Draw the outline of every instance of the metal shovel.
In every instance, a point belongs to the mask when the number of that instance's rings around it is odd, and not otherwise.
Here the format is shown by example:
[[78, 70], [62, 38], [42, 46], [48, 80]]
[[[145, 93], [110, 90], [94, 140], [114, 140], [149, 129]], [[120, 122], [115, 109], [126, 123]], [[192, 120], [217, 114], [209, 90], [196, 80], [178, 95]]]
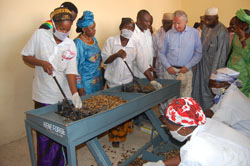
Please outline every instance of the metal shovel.
[[140, 92], [144, 92], [142, 87], [140, 83], [138, 81], [134, 74], [127, 63], [125, 59], [123, 59], [124, 62], [132, 75], [133, 79], [139, 87], [139, 89], [142, 91]]

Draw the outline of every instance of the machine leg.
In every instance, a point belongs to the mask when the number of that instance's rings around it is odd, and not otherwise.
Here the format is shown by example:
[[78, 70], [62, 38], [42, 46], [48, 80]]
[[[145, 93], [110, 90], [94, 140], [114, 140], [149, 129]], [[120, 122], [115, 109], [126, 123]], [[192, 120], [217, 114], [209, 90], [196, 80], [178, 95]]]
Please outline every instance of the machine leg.
[[142, 159], [147, 161], [156, 162], [160, 160], [164, 160], [166, 158], [162, 158], [157, 155], [152, 153], [153, 152], [143, 151], [142, 155]]
[[70, 166], [76, 166], [76, 155], [75, 146], [69, 145], [67, 146], [67, 150], [68, 164]]
[[32, 166], [36, 166], [36, 162], [34, 149], [32, 137], [32, 133], [31, 128], [28, 124], [26, 120], [25, 121], [26, 130], [27, 134], [27, 138], [29, 147], [31, 162], [32, 162]]
[[142, 147], [139, 149], [131, 156], [125, 161], [120, 165], [118, 166], [127, 166], [132, 162], [139, 156], [142, 154], [143, 156], [143, 154], [149, 147], [153, 145], [158, 144], [162, 141], [160, 136], [157, 136], [151, 140]]
[[96, 161], [98, 165], [99, 166], [111, 166], [112, 164], [104, 150], [102, 146], [96, 136], [95, 138], [94, 138], [87, 142], [86, 143], [89, 149]]
[[150, 120], [151, 121], [153, 126], [157, 131], [163, 140], [165, 142], [169, 140], [169, 136], [167, 135], [165, 131], [161, 126], [162, 123], [161, 122], [158, 117], [157, 117], [152, 109], [149, 109], [149, 110], [145, 112], [147, 116]]

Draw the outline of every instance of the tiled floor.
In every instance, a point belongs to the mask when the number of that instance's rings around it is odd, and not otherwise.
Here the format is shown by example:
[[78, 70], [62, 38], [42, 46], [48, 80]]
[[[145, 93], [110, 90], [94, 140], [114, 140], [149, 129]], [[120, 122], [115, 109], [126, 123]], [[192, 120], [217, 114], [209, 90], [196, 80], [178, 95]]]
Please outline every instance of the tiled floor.
[[[113, 148], [108, 140], [108, 138], [107, 134], [105, 134], [99, 138], [99, 139], [101, 143], [104, 147], [104, 149], [109, 157], [114, 166], [118, 165], [117, 163], [123, 159], [124, 158], [124, 154], [126, 155], [130, 155], [130, 152], [140, 148], [141, 147], [147, 142], [150, 140], [150, 135], [146, 133], [141, 131], [139, 127], [135, 126], [134, 131], [134, 132], [129, 134], [126, 142], [121, 144], [119, 148]], [[31, 166], [28, 147], [27, 138], [25, 137], [19, 140], [0, 147], [0, 166]], [[93, 157], [86, 146], [84, 144], [82, 145], [77, 147], [76, 154], [77, 152], [77, 161], [79, 166], [95, 166], [97, 165], [94, 158]]]

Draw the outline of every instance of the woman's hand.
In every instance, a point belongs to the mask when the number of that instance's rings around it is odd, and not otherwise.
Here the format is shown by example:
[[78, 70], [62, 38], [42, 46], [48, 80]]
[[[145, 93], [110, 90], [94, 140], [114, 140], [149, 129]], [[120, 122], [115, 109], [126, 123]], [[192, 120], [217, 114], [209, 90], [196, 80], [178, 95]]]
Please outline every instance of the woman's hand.
[[234, 31], [239, 37], [239, 39], [243, 48], [246, 47], [246, 42], [245, 31], [240, 28], [237, 26], [236, 25]]
[[50, 75], [52, 75], [54, 70], [52, 65], [48, 62], [43, 60], [38, 59], [33, 56], [23, 56], [23, 58], [24, 62], [29, 64], [32, 65], [37, 66], [41, 66], [45, 72], [46, 72]]
[[234, 31], [239, 37], [241, 39], [245, 38], [245, 33], [242, 29], [237, 26], [235, 26], [234, 29]]
[[104, 63], [104, 64], [108, 64], [113, 62], [116, 58], [120, 58], [119, 57], [123, 59], [126, 58], [126, 54], [127, 55], [125, 51], [121, 49], [118, 51], [118, 52], [110, 56]]
[[82, 89], [78, 89], [78, 92], [80, 96], [82, 96], [86, 95], [86, 92], [84, 88], [80, 88]]

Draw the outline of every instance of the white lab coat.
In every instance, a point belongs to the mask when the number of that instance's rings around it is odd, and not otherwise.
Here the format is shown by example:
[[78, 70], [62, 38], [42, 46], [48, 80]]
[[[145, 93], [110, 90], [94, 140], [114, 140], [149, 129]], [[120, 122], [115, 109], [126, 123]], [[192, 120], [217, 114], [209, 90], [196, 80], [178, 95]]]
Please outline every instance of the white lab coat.
[[[138, 44], [141, 46], [143, 55], [143, 59], [146, 59], [148, 64], [152, 66], [153, 66], [153, 58], [155, 57], [153, 47], [153, 42], [151, 33], [149, 29], [148, 29], [143, 32], [141, 31], [137, 25], [135, 25], [135, 29], [132, 37], [131, 40], [133, 40]], [[133, 69], [133, 71], [136, 77], [141, 78], [145, 78], [145, 76], [141, 71], [139, 66], [135, 63]]]
[[[71, 98], [72, 96], [68, 83], [66, 76], [66, 74], [78, 74], [77, 70], [76, 59], [77, 54], [75, 45], [72, 39], [67, 38], [61, 43], [57, 44], [53, 36], [53, 29], [49, 30], [41, 29], [37, 29], [27, 43], [23, 49], [21, 53], [24, 56], [34, 56], [35, 58], [49, 62], [52, 64], [55, 71], [52, 73], [55, 75], [67, 98]], [[63, 96], [60, 91], [52, 76], [45, 72], [41, 66], [35, 66], [35, 76], [33, 82], [32, 99], [41, 103], [54, 104], [58, 102], [63, 100]]]
[[[116, 53], [121, 49], [123, 49], [126, 53], [127, 54], [126, 58], [125, 58], [128, 65], [131, 69], [132, 70], [134, 65], [136, 64], [141, 72], [143, 73], [149, 68], [149, 64], [148, 64], [146, 59], [144, 59], [142, 53], [142, 49], [139, 44], [138, 44], [134, 41], [130, 39], [126, 46], [124, 48], [121, 44], [120, 37], [120, 35], [115, 35], [117, 36], [109, 37], [106, 41], [102, 51], [102, 57], [104, 62], [112, 55]], [[133, 81], [133, 77], [128, 68], [124, 63], [122, 58], [117, 58], [111, 63], [106, 65], [106, 69], [105, 72], [104, 77], [107, 81], [108, 86], [110, 87], [114, 87], [120, 85], [129, 83]]]
[[239, 131], [244, 134], [250, 138], [250, 99], [245, 96], [237, 87], [236, 85], [232, 84], [231, 84], [229, 88], [226, 90], [224, 95], [222, 95], [218, 103], [213, 105], [214, 106], [210, 109], [215, 112], [212, 118], [213, 119], [214, 119], [222, 122]]
[[207, 122], [203, 125], [199, 125], [194, 131], [192, 135], [190, 140], [180, 149], [180, 155], [181, 161], [179, 166], [250, 166], [250, 139], [236, 130], [222, 123], [212, 119], [207, 118]]

